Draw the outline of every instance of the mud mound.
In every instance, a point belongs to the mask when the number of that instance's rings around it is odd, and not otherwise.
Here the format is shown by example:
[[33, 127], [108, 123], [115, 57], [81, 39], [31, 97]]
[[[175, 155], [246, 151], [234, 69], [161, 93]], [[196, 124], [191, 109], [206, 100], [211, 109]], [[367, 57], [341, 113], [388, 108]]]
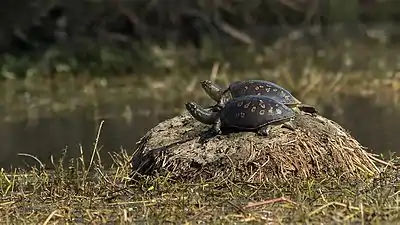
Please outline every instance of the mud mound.
[[181, 115], [163, 122], [152, 129], [138, 142], [138, 147], [133, 158], [133, 164], [134, 174], [159, 174], [164, 175], [168, 174], [175, 178], [190, 179], [198, 177], [206, 178], [219, 177], [233, 177], [244, 181], [255, 182], [263, 182], [273, 179], [307, 178], [321, 176], [363, 177], [373, 175], [379, 171], [363, 146], [335, 122], [320, 116], [298, 115], [295, 120], [296, 130], [292, 131], [284, 128], [273, 129], [270, 137], [263, 137], [251, 132], [232, 133], [224, 135], [212, 136], [207, 132], [210, 127], [195, 120], [187, 112]]

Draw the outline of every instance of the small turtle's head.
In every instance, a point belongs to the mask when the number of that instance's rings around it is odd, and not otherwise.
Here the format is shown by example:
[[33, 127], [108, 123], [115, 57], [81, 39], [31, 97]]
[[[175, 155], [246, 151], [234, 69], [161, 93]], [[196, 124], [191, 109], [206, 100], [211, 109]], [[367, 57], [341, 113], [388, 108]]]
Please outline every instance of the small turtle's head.
[[218, 113], [211, 110], [208, 110], [204, 108], [196, 103], [192, 102], [189, 102], [185, 104], [185, 106], [187, 110], [191, 115], [193, 117], [197, 120], [203, 123], [208, 124], [214, 124], [218, 116]]
[[200, 82], [202, 87], [209, 96], [214, 100], [218, 102], [219, 102], [222, 96], [222, 92], [223, 92], [222, 88], [215, 83], [209, 80], [204, 80]]

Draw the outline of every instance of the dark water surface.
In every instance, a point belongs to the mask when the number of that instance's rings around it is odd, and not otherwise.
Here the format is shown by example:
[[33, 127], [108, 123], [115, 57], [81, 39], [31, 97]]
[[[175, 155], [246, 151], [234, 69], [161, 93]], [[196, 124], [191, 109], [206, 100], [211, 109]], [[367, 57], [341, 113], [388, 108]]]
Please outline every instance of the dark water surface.
[[[71, 157], [80, 157], [81, 147], [85, 155], [85, 159], [89, 159], [92, 152], [101, 121], [104, 120], [101, 131], [98, 145], [103, 165], [107, 166], [111, 165], [112, 161], [109, 155], [112, 152], [120, 152], [123, 147], [128, 153], [132, 153], [136, 147], [136, 143], [147, 130], [153, 127], [159, 122], [173, 116], [171, 113], [161, 113], [133, 114], [131, 120], [125, 118], [120, 115], [108, 115], [99, 116], [95, 119], [93, 115], [93, 108], [87, 107], [74, 112], [52, 117], [44, 118], [39, 118], [33, 121], [25, 120], [17, 122], [0, 122], [0, 167], [7, 169], [24, 166], [29, 167], [38, 163], [30, 157], [24, 156], [19, 156], [18, 153], [23, 153], [32, 155], [36, 157], [44, 164], [52, 168], [50, 159], [52, 155], [56, 163], [63, 154], [65, 148], [67, 151], [67, 155], [66, 164]], [[109, 104], [101, 107], [112, 111], [117, 106]]]
[[[93, 119], [92, 108], [82, 108], [72, 113], [46, 118], [40, 118], [33, 122], [28, 120], [16, 122], [0, 122], [0, 166], [6, 169], [29, 166], [37, 164], [34, 160], [28, 157], [16, 155], [20, 153], [27, 153], [35, 156], [47, 165], [51, 165], [50, 158], [51, 154], [57, 161], [61, 156], [63, 151], [67, 146], [67, 157], [79, 157], [81, 144], [87, 159], [90, 156], [101, 119], [105, 120], [98, 145], [102, 147], [101, 151], [102, 161], [105, 166], [109, 166], [112, 162], [108, 152], [118, 152], [124, 147], [130, 154], [135, 150], [136, 143], [145, 132], [159, 122], [177, 114], [171, 113], [166, 109], [161, 112], [151, 112], [145, 115], [133, 112], [131, 121], [121, 116], [106, 116]], [[323, 107], [323, 115], [338, 122], [348, 130], [364, 145], [373, 149], [377, 152], [386, 154], [388, 151], [399, 152], [400, 140], [398, 136], [400, 129], [400, 112], [393, 110], [389, 107], [377, 106], [370, 101], [360, 98], [348, 98], [341, 103], [341, 113], [337, 113], [336, 107], [328, 106]], [[101, 107], [112, 112], [116, 105], [105, 105]]]
[[342, 112], [338, 116], [330, 112], [335, 110], [325, 110], [325, 116], [334, 120], [339, 123], [351, 133], [360, 143], [378, 153], [382, 153], [386, 155], [390, 152], [400, 153], [400, 140], [399, 136], [400, 132], [400, 110], [399, 110], [387, 105], [376, 105], [370, 99], [357, 97], [343, 99], [340, 105]]

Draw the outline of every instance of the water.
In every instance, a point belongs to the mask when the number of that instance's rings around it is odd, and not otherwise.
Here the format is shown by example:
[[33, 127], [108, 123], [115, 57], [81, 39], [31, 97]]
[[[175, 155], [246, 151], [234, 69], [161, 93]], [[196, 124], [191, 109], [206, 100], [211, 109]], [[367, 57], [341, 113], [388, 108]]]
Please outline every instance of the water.
[[[0, 166], [6, 169], [24, 166], [28, 167], [37, 163], [33, 158], [25, 156], [19, 156], [18, 153], [23, 153], [32, 155], [38, 158], [42, 163], [51, 168], [51, 155], [57, 161], [62, 155], [65, 149], [67, 149], [67, 160], [72, 157], [79, 157], [81, 147], [87, 160], [91, 155], [101, 121], [104, 120], [99, 139], [98, 147], [101, 147], [100, 153], [103, 165], [108, 167], [112, 163], [108, 152], [120, 152], [123, 147], [127, 152], [132, 153], [136, 147], [136, 143], [146, 131], [171, 115], [160, 115], [156, 113], [150, 113], [146, 115], [134, 115], [130, 121], [121, 116], [100, 116], [95, 119], [87, 112], [95, 111], [91, 108], [87, 107], [74, 112], [48, 118], [39, 118], [33, 122], [28, 120], [16, 122], [0, 122]], [[111, 111], [115, 108], [114, 104], [110, 104], [101, 107]]]
[[374, 150], [374, 152], [386, 154], [390, 151], [393, 152], [400, 153], [400, 140], [398, 137], [400, 130], [400, 111], [388, 105], [377, 105], [373, 103], [373, 101], [367, 98], [357, 97], [348, 98], [342, 100], [340, 107], [344, 111], [339, 115], [335, 115], [326, 110], [326, 116], [333, 119], [338, 122], [344, 127], [358, 140], [365, 146]]
[[[0, 122], [0, 167], [7, 169], [18, 167], [29, 167], [38, 163], [26, 156], [18, 156], [18, 153], [27, 153], [35, 156], [43, 163], [51, 168], [50, 156], [53, 155], [56, 160], [62, 155], [63, 149], [67, 148], [67, 157], [79, 157], [81, 145], [88, 159], [91, 153], [101, 119], [105, 121], [101, 133], [99, 144], [101, 151], [102, 161], [105, 166], [109, 166], [112, 162], [108, 152], [119, 152], [123, 147], [129, 153], [133, 152], [140, 137], [149, 129], [161, 121], [177, 114], [166, 109], [161, 112], [152, 112], [146, 115], [132, 112], [132, 121], [128, 120], [124, 117], [107, 113], [94, 119], [93, 116], [94, 108], [86, 107], [73, 112], [46, 118], [40, 118], [33, 122], [28, 120], [16, 122]], [[335, 113], [337, 108], [327, 105], [322, 110], [324, 116], [335, 120], [351, 132], [363, 145], [371, 148], [380, 153], [386, 153], [390, 150], [399, 152], [400, 140], [397, 135], [400, 131], [400, 111], [390, 110], [390, 107], [378, 106], [368, 99], [358, 98], [347, 98], [342, 101], [340, 105], [343, 113]], [[103, 111], [113, 112], [117, 106], [122, 107], [126, 102], [115, 103], [100, 106]], [[177, 102], [183, 106], [184, 102]]]

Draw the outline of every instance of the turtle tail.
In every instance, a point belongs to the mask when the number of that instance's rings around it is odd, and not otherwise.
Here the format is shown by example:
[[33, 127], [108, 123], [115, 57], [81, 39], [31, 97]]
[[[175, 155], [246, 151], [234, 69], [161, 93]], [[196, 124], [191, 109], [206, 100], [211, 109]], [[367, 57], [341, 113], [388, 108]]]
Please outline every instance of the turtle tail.
[[319, 112], [314, 106], [306, 104], [300, 104], [296, 107], [299, 107], [297, 108], [304, 112], [312, 114], [318, 114]]

